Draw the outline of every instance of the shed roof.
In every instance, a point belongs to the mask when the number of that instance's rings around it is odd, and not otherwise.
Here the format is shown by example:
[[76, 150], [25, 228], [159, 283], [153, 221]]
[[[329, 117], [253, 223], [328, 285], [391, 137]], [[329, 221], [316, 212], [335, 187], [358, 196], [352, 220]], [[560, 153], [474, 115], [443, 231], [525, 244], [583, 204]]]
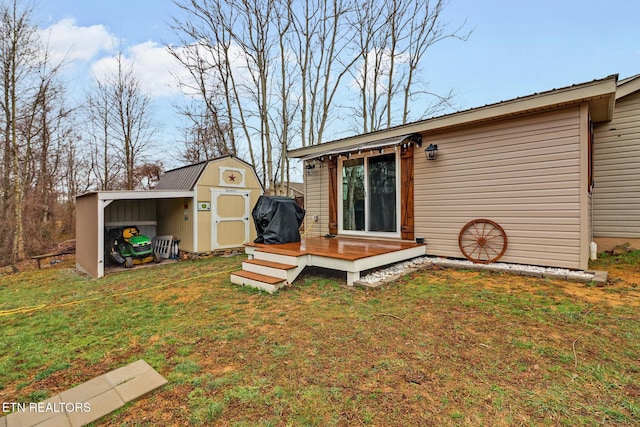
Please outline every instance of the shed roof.
[[253, 169], [251, 165], [232, 155], [227, 155], [193, 164], [166, 171], [160, 179], [154, 190], [194, 190], [199, 179], [209, 163], [216, 162], [224, 159], [233, 158], [249, 166]]
[[209, 161], [205, 161], [198, 163], [182, 167], [165, 172], [160, 179], [154, 190], [177, 190], [181, 189], [186, 190], [190, 190], [194, 189], [196, 184], [206, 167]]
[[460, 127], [474, 125], [496, 120], [576, 105], [585, 102], [589, 103], [592, 120], [598, 122], [611, 120], [615, 103], [618, 75], [612, 75], [605, 78], [517, 98], [402, 125], [383, 130], [350, 137], [317, 145], [292, 150], [287, 152], [288, 157], [293, 158], [310, 159], [329, 152], [349, 151], [356, 146], [366, 146], [371, 143], [385, 139], [390, 139], [412, 134], [422, 134]]
[[290, 182], [289, 184], [289, 188], [295, 192], [300, 194], [303, 195], [304, 195], [304, 183], [296, 182]]

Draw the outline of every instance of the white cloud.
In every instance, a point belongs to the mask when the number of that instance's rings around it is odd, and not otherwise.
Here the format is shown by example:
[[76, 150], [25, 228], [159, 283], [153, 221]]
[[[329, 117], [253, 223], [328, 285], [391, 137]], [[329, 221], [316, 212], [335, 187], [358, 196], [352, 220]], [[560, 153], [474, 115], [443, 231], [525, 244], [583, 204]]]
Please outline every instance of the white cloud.
[[74, 18], [66, 18], [41, 31], [41, 37], [48, 46], [53, 60], [57, 62], [63, 60], [68, 63], [75, 63], [78, 61], [86, 62], [91, 60], [104, 52], [112, 52], [119, 45], [119, 39], [110, 33], [104, 25], [94, 25], [86, 27], [77, 26]]
[[[118, 52], [122, 53], [125, 68], [130, 68], [145, 90], [153, 97], [170, 97], [182, 94], [177, 78], [188, 84], [192, 78], [187, 71], [168, 51], [166, 46], [151, 40], [131, 46], [122, 46], [123, 41], [110, 32], [105, 25], [78, 26], [74, 18], [65, 18], [42, 30], [39, 34], [48, 47], [50, 58], [55, 63], [63, 61], [69, 66], [65, 68], [74, 81], [89, 80], [117, 72], [117, 58]], [[232, 69], [238, 81], [251, 80], [252, 67], [240, 47], [232, 44], [229, 54]], [[222, 57], [222, 52], [218, 52], [216, 47], [197, 44], [187, 46], [177, 46], [174, 51], [185, 58], [192, 58], [193, 50], [197, 50], [201, 58], [212, 64]], [[84, 77], [77, 80], [78, 75]]]
[[134, 73], [141, 83], [144, 89], [153, 97], [172, 96], [179, 93], [173, 74], [181, 72], [176, 62], [163, 45], [150, 41], [128, 47], [122, 46], [121, 40], [110, 32], [105, 25], [78, 26], [74, 18], [65, 18], [40, 31], [40, 37], [47, 46], [53, 63], [58, 63], [62, 61], [68, 66], [67, 71], [73, 74], [82, 73], [87, 78], [115, 72], [117, 65], [117, 51], [122, 50], [126, 67], [132, 67]]
[[[132, 69], [134, 74], [144, 89], [153, 97], [160, 97], [178, 95], [180, 91], [176, 83], [174, 75], [180, 72], [178, 64], [164, 46], [152, 41], [131, 46], [123, 54], [123, 66], [128, 69]], [[91, 71], [98, 78], [107, 74], [113, 74], [117, 72], [117, 56], [108, 56], [100, 59], [92, 64]]]
[[163, 96], [170, 96], [179, 93], [179, 89], [175, 80], [175, 74], [181, 71], [178, 63], [167, 50], [166, 46], [162, 46], [155, 42], [149, 41], [148, 42], [130, 47], [129, 52], [134, 63], [134, 67], [140, 79], [148, 88], [152, 95]]
[[[378, 93], [385, 92], [388, 88], [388, 77], [391, 70], [391, 53], [388, 49], [380, 50], [372, 49], [367, 53], [366, 60], [367, 71], [365, 77], [365, 61], [361, 61], [360, 67], [357, 72], [357, 77], [352, 80], [349, 86], [353, 89], [361, 90], [364, 82], [366, 82], [368, 92], [372, 93], [377, 81], [377, 88]], [[400, 67], [409, 62], [409, 58], [407, 54], [402, 53], [394, 55], [394, 74], [401, 71]]]
[[[207, 80], [208, 83], [214, 85], [219, 77], [218, 73], [215, 69], [215, 64], [219, 63], [223, 63], [228, 60], [236, 82], [252, 81], [258, 78], [254, 67], [240, 46], [234, 43], [229, 48], [226, 54], [220, 45], [211, 46], [206, 42], [196, 42], [186, 46], [175, 47], [174, 51], [183, 63], [195, 68], [206, 68]], [[193, 77], [184, 65], [178, 63], [178, 60], [172, 57], [172, 62], [170, 68], [174, 76], [177, 76], [182, 83], [190, 89], [183, 88], [189, 96], [199, 96], [198, 90], [192, 88], [197, 88], [200, 84], [194, 81]], [[237, 91], [244, 93], [244, 85], [240, 84]]]

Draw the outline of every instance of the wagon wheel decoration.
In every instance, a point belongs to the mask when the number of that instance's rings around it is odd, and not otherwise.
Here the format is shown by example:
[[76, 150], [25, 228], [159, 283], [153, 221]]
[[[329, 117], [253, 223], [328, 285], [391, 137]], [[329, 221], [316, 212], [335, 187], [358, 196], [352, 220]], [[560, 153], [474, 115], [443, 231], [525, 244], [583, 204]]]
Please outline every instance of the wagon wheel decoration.
[[503, 228], [495, 222], [487, 219], [474, 219], [466, 224], [460, 231], [458, 240], [460, 250], [467, 259], [475, 263], [489, 264], [496, 261], [502, 257], [506, 251], [507, 247], [507, 237]]

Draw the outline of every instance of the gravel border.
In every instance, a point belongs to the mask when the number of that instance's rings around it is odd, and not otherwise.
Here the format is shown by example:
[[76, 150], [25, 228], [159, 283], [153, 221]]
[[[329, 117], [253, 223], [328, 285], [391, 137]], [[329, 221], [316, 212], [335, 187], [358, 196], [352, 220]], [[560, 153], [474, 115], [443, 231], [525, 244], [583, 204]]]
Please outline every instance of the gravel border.
[[372, 272], [356, 281], [353, 285], [371, 288], [375, 288], [392, 282], [409, 273], [432, 265], [456, 269], [483, 270], [521, 275], [526, 276], [566, 280], [587, 283], [592, 281], [601, 284], [607, 283], [608, 277], [607, 271], [585, 271], [526, 265], [502, 263], [477, 264], [467, 260], [460, 260], [437, 257], [423, 256], [389, 266]]

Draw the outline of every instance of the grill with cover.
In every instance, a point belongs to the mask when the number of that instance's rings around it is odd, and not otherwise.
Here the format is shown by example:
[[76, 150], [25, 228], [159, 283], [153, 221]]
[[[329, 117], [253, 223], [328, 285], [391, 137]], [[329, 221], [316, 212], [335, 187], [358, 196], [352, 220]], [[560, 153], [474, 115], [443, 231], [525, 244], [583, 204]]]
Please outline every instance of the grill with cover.
[[252, 211], [252, 215], [255, 224], [258, 237], [254, 241], [255, 243], [274, 244], [278, 244], [300, 242], [300, 235], [299, 230], [305, 215], [305, 210], [299, 207], [295, 200], [291, 198], [280, 196], [260, 196]]

